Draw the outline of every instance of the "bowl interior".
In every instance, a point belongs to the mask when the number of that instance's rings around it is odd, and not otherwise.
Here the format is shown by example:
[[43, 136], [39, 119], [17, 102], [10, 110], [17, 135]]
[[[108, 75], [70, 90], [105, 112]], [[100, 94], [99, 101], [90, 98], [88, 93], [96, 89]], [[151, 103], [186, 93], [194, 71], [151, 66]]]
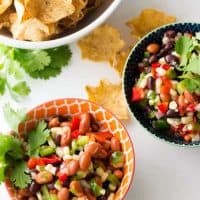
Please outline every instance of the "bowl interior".
[[157, 137], [166, 141], [172, 143], [185, 146], [186, 145], [196, 146], [200, 144], [199, 142], [192, 142], [188, 143], [183, 140], [174, 137], [167, 132], [162, 131], [158, 131], [153, 128], [146, 112], [139, 107], [135, 103], [131, 102], [132, 92], [132, 88], [135, 83], [136, 78], [138, 78], [140, 73], [137, 66], [137, 63], [141, 61], [143, 57], [144, 52], [147, 45], [152, 42], [161, 43], [164, 32], [168, 30], [174, 30], [177, 32], [188, 32], [192, 33], [199, 32], [200, 30], [200, 24], [194, 23], [177, 23], [173, 24], [170, 24], [159, 28], [153, 31], [140, 40], [132, 50], [129, 56], [129, 58], [127, 64], [125, 68], [123, 80], [123, 84], [125, 96], [130, 110], [141, 124], [150, 132]]
[[[21, 134], [24, 134], [30, 130], [36, 125], [37, 121], [54, 116], [63, 115], [74, 115], [79, 114], [85, 112], [89, 112], [94, 115], [94, 116], [100, 124], [103, 129], [108, 130], [119, 137], [122, 143], [123, 152], [125, 153], [125, 167], [124, 171], [125, 175], [121, 183], [121, 187], [120, 187], [115, 195], [115, 200], [124, 199], [127, 192], [131, 184], [134, 173], [135, 159], [134, 152], [131, 140], [126, 130], [119, 120], [115, 117], [109, 112], [103, 108], [97, 105], [86, 100], [76, 99], [62, 99], [58, 100], [52, 101], [41, 105], [35, 108], [28, 113], [28, 118], [26, 122], [20, 125], [19, 130]], [[11, 187], [9, 187], [9, 191], [11, 191], [13, 197], [13, 192]]]

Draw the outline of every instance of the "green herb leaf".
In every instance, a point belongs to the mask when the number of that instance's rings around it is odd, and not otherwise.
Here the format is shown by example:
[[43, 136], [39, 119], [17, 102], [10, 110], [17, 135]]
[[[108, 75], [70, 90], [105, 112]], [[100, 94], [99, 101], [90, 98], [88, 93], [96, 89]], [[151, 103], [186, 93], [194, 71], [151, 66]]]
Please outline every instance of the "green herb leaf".
[[0, 134], [0, 150], [1, 148], [0, 155], [0, 183], [4, 181], [5, 179], [5, 174], [7, 166], [10, 165], [10, 161], [13, 160], [15, 160], [22, 159], [24, 155], [22, 148], [22, 144], [20, 140], [10, 135], [6, 135]]
[[27, 96], [30, 92], [31, 91], [29, 87], [25, 81], [23, 81], [18, 83], [12, 87], [12, 91], [16, 93], [21, 96]]
[[28, 140], [29, 148], [28, 152], [29, 156], [38, 156], [39, 154], [39, 148], [42, 144], [46, 143], [47, 139], [49, 136], [50, 132], [47, 128], [47, 124], [43, 121], [40, 121], [37, 126], [36, 129], [31, 131], [28, 135]]
[[200, 75], [200, 56], [193, 55], [190, 60], [188, 65], [186, 66], [185, 71], [191, 72], [196, 74]]
[[15, 110], [11, 108], [10, 104], [5, 104], [3, 107], [4, 116], [7, 122], [10, 126], [12, 129], [13, 130], [17, 132], [18, 130], [18, 126], [21, 122], [25, 121], [26, 117], [26, 110], [24, 109]]
[[20, 162], [16, 162], [13, 169], [12, 170], [10, 179], [15, 186], [20, 188], [22, 189], [27, 187], [31, 182], [31, 177], [28, 173], [27, 175], [28, 171], [26, 162], [22, 161]]
[[44, 68], [50, 64], [51, 60], [50, 56], [47, 54], [49, 53], [44, 50], [30, 50], [18, 49], [14, 49], [14, 57], [21, 65], [25, 70], [27, 73], [31, 73], [31, 72], [39, 70], [43, 70]]
[[175, 48], [176, 52], [181, 55], [186, 55], [192, 51], [193, 49], [193, 44], [192, 39], [186, 36], [182, 36], [176, 41]]
[[0, 76], [0, 95], [3, 95], [5, 93], [6, 79], [4, 77]]

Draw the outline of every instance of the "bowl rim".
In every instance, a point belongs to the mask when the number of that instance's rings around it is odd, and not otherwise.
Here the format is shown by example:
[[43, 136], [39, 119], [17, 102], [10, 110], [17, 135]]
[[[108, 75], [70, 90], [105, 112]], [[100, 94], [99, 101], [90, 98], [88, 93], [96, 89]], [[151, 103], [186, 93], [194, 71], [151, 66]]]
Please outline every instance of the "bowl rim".
[[69, 35], [64, 36], [60, 38], [55, 39], [46, 41], [41, 41], [35, 42], [27, 41], [23, 41], [12, 38], [7, 37], [2, 35], [0, 35], [0, 42], [8, 46], [15, 47], [13, 48], [32, 49], [45, 49], [52, 48], [60, 46], [71, 43], [86, 35], [98, 26], [102, 24], [117, 8], [122, 1], [123, 0], [113, 0], [111, 4], [104, 10], [102, 14], [89, 24], [83, 28], [80, 29], [80, 30]]
[[[135, 149], [134, 148], [133, 142], [126, 127], [125, 126], [113, 112], [106, 108], [92, 101], [86, 99], [80, 98], [57, 98], [59, 99], [48, 100], [50, 101], [45, 101], [45, 102], [33, 107], [33, 108], [28, 111], [27, 114], [28, 115], [36, 109], [41, 107], [46, 104], [59, 101], [66, 100], [76, 101], [81, 102], [87, 102], [96, 106], [104, 110], [109, 113], [109, 114], [115, 118], [116, 118], [117, 121], [122, 127], [126, 133], [128, 137], [129, 142], [130, 140], [131, 147], [133, 154], [133, 163], [134, 163], [132, 172], [131, 173], [131, 179], [127, 188], [123, 196], [122, 200], [125, 200], [125, 198], [127, 195], [131, 187], [132, 185], [133, 187], [133, 179], [135, 175], [136, 165]], [[13, 191], [10, 191], [8, 188], [8, 187], [10, 184], [11, 183], [7, 180], [4, 184], [10, 198], [11, 196], [11, 199], [13, 195]]]
[[138, 45], [140, 45], [143, 40], [147, 38], [152, 34], [155, 33], [161, 29], [164, 29], [170, 26], [185, 25], [191, 26], [192, 25], [196, 25], [200, 26], [200, 23], [196, 22], [185, 21], [181, 21], [179, 22], [169, 23], [162, 26], [156, 28], [151, 31], [139, 39], [132, 48], [125, 62], [122, 77], [122, 84], [123, 96], [128, 108], [129, 112], [130, 114], [131, 112], [131, 117], [136, 120], [141, 127], [146, 130], [149, 134], [150, 135], [157, 139], [157, 140], [169, 145], [177, 147], [188, 148], [199, 148], [200, 146], [200, 141], [199, 144], [180, 144], [172, 142], [169, 141], [163, 138], [161, 138], [152, 133], [147, 127], [143, 126], [143, 125], [140, 120], [138, 120], [133, 111], [132, 111], [128, 102], [128, 99], [126, 98], [125, 85], [125, 75], [128, 63], [131, 57]]

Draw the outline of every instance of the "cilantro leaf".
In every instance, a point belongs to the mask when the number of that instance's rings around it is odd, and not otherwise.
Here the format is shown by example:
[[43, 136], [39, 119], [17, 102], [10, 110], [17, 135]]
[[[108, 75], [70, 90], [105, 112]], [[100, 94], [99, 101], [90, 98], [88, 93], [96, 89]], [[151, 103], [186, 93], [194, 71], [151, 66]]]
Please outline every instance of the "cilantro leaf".
[[175, 48], [176, 52], [181, 55], [186, 55], [192, 51], [193, 49], [193, 43], [192, 39], [186, 36], [182, 36], [176, 41]]
[[27, 73], [31, 73], [31, 72], [39, 70], [43, 70], [45, 66], [47, 66], [50, 64], [51, 60], [50, 56], [47, 54], [49, 53], [44, 50], [32, 50], [18, 49], [14, 49], [14, 57], [23, 67]]
[[28, 171], [26, 162], [22, 161], [20, 162], [16, 162], [13, 169], [12, 170], [10, 179], [15, 186], [20, 188], [22, 189], [27, 187], [31, 182], [31, 176], [28, 174], [27, 173]]
[[63, 67], [68, 64], [71, 58], [72, 53], [71, 52], [68, 46], [62, 46], [57, 48], [47, 49], [46, 51], [50, 57], [51, 59], [51, 61], [49, 65], [44, 67], [43, 69], [31, 71], [28, 72], [31, 77], [33, 78], [48, 79], [51, 77], [55, 77], [61, 73]]
[[3, 95], [5, 93], [6, 79], [4, 77], [0, 76], [0, 95]]
[[31, 91], [29, 87], [25, 81], [22, 81], [18, 83], [12, 87], [12, 91], [16, 93], [21, 96], [27, 96], [30, 92]]
[[185, 71], [191, 72], [196, 74], [200, 75], [200, 56], [193, 55], [190, 60], [188, 65], [186, 66]]
[[47, 128], [47, 124], [43, 121], [40, 121], [37, 126], [36, 129], [32, 130], [28, 135], [28, 140], [29, 148], [28, 152], [29, 156], [37, 156], [38, 154], [38, 148], [47, 141], [47, 139], [49, 136], [50, 132]]
[[10, 104], [5, 104], [3, 107], [4, 116], [7, 122], [10, 126], [12, 129], [13, 130], [17, 132], [18, 130], [18, 125], [26, 119], [26, 111], [23, 109], [15, 110], [11, 108]]
[[4, 181], [5, 179], [5, 172], [8, 165], [9, 167], [10, 161], [11, 158], [13, 160], [15, 160], [22, 159], [24, 155], [22, 148], [22, 144], [20, 140], [10, 135], [6, 135], [0, 134], [0, 150], [1, 148], [0, 155], [0, 182]]

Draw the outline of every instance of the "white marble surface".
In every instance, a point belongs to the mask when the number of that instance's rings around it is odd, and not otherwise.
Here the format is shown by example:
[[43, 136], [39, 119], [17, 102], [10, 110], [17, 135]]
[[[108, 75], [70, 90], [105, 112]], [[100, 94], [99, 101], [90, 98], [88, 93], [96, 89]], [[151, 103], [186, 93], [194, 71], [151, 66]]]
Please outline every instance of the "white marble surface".
[[[129, 200], [175, 200], [179, 199], [184, 200], [199, 200], [199, 184], [200, 174], [199, 170], [200, 162], [200, 149], [184, 148], [180, 148], [166, 144], [158, 140], [153, 137], [137, 123], [135, 118], [125, 123], [133, 140], [136, 154], [136, 171], [133, 184], [126, 199]], [[29, 109], [45, 101], [62, 97], [77, 97], [86, 98], [86, 94], [83, 87], [87, 84], [97, 84], [98, 80], [102, 78], [107, 78], [115, 83], [119, 80], [118, 75], [105, 63], [94, 63], [80, 60], [80, 52], [75, 43], [71, 45], [73, 52], [73, 58], [69, 67], [65, 69], [61, 75], [48, 81], [29, 80], [32, 89], [32, 93], [28, 98], [17, 104], [10, 99], [9, 94], [0, 99], [0, 129], [4, 131], [9, 130], [3, 119], [2, 106], [4, 103], [9, 101], [13, 106], [20, 107], [26, 107]], [[199, 14], [200, 2], [197, 0], [168, 0], [164, 1], [158, 0], [142, 0], [138, 1], [134, 0], [125, 0], [118, 9], [110, 18], [108, 21], [119, 28], [122, 32], [124, 37], [128, 40], [130, 39], [128, 28], [123, 23], [131, 17], [138, 14], [142, 8], [152, 7], [165, 10], [167, 12], [177, 16], [179, 21], [199, 21]], [[4, 187], [0, 185], [0, 199], [10, 200]]]

